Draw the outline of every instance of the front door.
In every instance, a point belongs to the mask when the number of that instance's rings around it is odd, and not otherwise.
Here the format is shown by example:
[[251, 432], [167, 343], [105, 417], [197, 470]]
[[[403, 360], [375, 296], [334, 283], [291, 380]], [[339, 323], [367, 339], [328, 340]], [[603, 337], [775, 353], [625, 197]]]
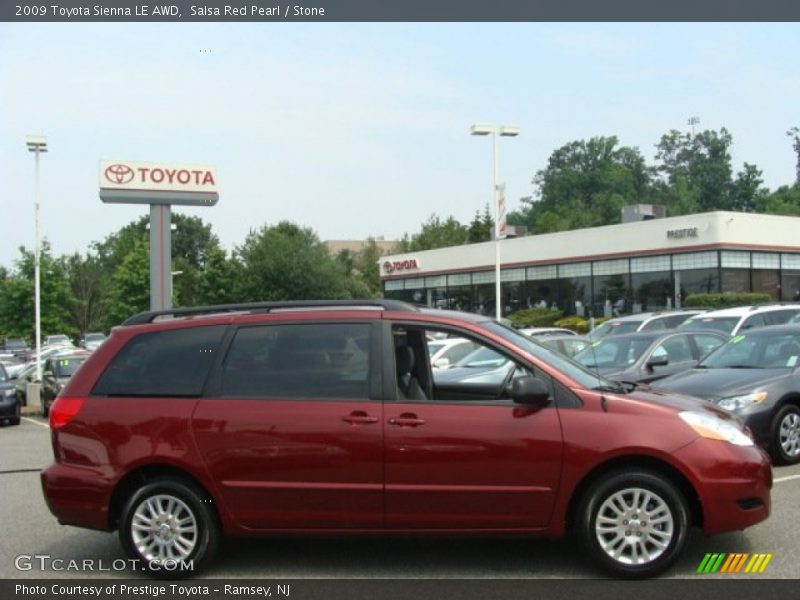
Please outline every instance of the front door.
[[512, 377], [531, 374], [545, 378], [544, 374], [522, 369], [490, 345], [473, 338], [478, 347], [472, 354], [445, 369], [431, 369], [427, 352], [427, 332], [415, 326], [393, 326], [395, 351], [402, 364], [398, 365], [398, 400], [387, 403], [384, 412], [386, 459], [386, 527], [392, 529], [460, 530], [513, 530], [542, 528], [548, 524], [561, 472], [562, 438], [558, 412], [554, 405], [538, 410], [514, 404], [506, 392]]
[[238, 328], [220, 369], [218, 394], [200, 400], [193, 416], [193, 428], [198, 447], [228, 509], [243, 527], [261, 530], [374, 529], [383, 526], [383, 444], [379, 349], [376, 355], [374, 326], [371, 322], [337, 323], [315, 322], [250, 326]]

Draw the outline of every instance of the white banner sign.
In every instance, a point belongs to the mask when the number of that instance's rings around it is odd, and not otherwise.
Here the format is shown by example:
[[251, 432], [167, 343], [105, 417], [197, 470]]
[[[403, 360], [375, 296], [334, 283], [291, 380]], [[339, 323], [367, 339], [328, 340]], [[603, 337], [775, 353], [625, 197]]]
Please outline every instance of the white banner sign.
[[504, 239], [507, 235], [506, 207], [505, 190], [505, 184], [501, 184], [497, 186], [496, 194], [498, 226], [498, 239]]
[[164, 191], [170, 192], [211, 193], [217, 193], [217, 176], [215, 167], [180, 164], [151, 163], [124, 161], [102, 160], [100, 164], [100, 189], [143, 191], [153, 192]]

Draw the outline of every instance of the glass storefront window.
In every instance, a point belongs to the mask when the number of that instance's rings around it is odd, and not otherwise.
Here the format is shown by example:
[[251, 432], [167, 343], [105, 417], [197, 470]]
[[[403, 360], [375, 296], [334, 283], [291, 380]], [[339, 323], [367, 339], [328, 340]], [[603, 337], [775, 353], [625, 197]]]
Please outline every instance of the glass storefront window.
[[507, 316], [507, 315], [520, 310], [526, 306], [523, 303], [523, 297], [522, 293], [523, 289], [523, 282], [503, 282], [501, 285], [501, 298], [503, 303], [502, 312], [503, 316]]
[[668, 309], [672, 305], [674, 294], [674, 289], [670, 270], [669, 271], [633, 273], [631, 277], [631, 285], [633, 296], [633, 304], [630, 311], [635, 313]]
[[785, 270], [782, 272], [781, 291], [781, 300], [790, 301], [800, 301], [800, 270]]
[[704, 269], [692, 269], [676, 271], [676, 282], [680, 282], [680, 288], [681, 300], [684, 301], [689, 294], [698, 293], [711, 293], [720, 291], [719, 273], [717, 268], [708, 268]]
[[750, 270], [746, 268], [723, 268], [722, 273], [721, 288], [723, 292], [750, 292]]
[[525, 289], [524, 293], [526, 306], [535, 307], [546, 307], [551, 308], [554, 304], [558, 307], [558, 293], [559, 281], [555, 279], [528, 281], [525, 285]]
[[604, 316], [609, 317], [630, 312], [631, 308], [629, 298], [629, 276], [626, 274], [612, 274], [614, 275], [595, 276], [593, 282], [594, 297], [593, 300], [593, 312], [594, 316]]
[[772, 299], [778, 299], [780, 295], [780, 274], [778, 270], [764, 269], [752, 269], [752, 292], [765, 293], [769, 294]]

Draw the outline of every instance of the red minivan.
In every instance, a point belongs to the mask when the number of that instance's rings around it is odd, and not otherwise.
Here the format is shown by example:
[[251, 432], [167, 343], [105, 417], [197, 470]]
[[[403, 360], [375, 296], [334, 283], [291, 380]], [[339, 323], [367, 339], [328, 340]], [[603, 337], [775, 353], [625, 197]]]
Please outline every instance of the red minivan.
[[[108, 531], [118, 529], [123, 548], [153, 576], [188, 576], [210, 563], [222, 535], [390, 533], [449, 534], [520, 533], [559, 537], [573, 531], [590, 556], [613, 573], [622, 576], [651, 576], [671, 565], [684, 547], [690, 525], [712, 534], [747, 528], [770, 515], [771, 461], [736, 419], [700, 400], [606, 380], [510, 328], [478, 315], [420, 308], [394, 300], [260, 303], [142, 313], [129, 319], [84, 363], [60, 394], [50, 413], [55, 462], [40, 475], [47, 504], [60, 523]], [[445, 336], [465, 338], [477, 345], [473, 353], [446, 369], [431, 369], [427, 340]]]

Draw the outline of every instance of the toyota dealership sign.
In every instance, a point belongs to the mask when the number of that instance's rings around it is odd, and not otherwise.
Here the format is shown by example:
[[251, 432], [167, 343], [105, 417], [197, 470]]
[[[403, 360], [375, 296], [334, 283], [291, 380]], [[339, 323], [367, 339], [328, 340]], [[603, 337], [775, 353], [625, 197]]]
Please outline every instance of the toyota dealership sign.
[[217, 173], [215, 167], [180, 164], [134, 162], [115, 160], [103, 160], [100, 164], [100, 197], [105, 202], [155, 204], [198, 205], [207, 206], [216, 204], [218, 200]]

